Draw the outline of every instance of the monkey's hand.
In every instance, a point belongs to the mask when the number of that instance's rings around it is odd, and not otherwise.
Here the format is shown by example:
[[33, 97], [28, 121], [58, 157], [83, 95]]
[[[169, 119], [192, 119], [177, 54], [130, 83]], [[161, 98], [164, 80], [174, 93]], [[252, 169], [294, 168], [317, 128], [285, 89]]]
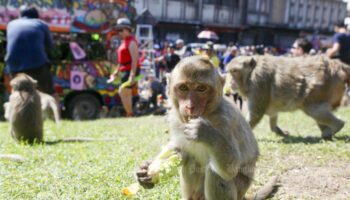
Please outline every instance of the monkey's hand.
[[145, 161], [142, 165], [138, 166], [135, 170], [135, 174], [138, 181], [140, 185], [147, 189], [153, 188], [154, 187], [154, 183], [152, 183], [152, 176], [149, 176], [148, 173], [148, 169], [149, 165], [153, 162], [149, 161]]
[[211, 137], [213, 132], [216, 132], [216, 130], [208, 120], [202, 117], [198, 117], [198, 118], [190, 120], [185, 126], [184, 134], [185, 134], [187, 139], [196, 141], [201, 142], [206, 141]]

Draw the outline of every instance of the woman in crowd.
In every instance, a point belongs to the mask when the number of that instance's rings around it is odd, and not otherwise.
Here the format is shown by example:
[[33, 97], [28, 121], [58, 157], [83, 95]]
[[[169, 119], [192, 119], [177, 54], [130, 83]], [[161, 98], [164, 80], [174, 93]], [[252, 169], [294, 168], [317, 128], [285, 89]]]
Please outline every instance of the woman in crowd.
[[118, 75], [119, 72], [121, 72], [121, 85], [119, 88], [119, 94], [124, 108], [126, 112], [126, 116], [130, 117], [134, 116], [132, 106], [132, 88], [136, 83], [135, 77], [139, 74], [138, 50], [138, 44], [136, 38], [132, 34], [132, 29], [133, 31], [132, 25], [129, 19], [125, 18], [120, 18], [117, 22], [117, 26], [119, 35], [123, 40], [122, 44], [118, 47], [118, 66], [114, 73], [110, 77], [108, 82], [112, 82]]

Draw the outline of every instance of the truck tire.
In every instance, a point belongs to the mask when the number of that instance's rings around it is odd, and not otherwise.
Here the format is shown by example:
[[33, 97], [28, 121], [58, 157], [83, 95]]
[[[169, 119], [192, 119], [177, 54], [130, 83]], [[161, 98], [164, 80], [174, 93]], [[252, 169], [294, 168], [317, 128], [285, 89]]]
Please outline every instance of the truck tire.
[[73, 120], [79, 120], [96, 119], [99, 115], [101, 108], [101, 104], [98, 98], [95, 96], [91, 94], [86, 93], [82, 93], [75, 96], [68, 102], [68, 107], [67, 105], [68, 111], [68, 117]]

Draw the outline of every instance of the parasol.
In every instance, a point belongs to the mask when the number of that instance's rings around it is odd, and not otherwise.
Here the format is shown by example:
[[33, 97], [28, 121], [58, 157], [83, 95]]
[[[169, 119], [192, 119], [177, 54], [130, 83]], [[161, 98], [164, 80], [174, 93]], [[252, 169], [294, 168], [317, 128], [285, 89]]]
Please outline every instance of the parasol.
[[197, 36], [197, 38], [202, 39], [218, 40], [219, 40], [219, 38], [215, 32], [208, 30], [204, 30], [200, 32]]

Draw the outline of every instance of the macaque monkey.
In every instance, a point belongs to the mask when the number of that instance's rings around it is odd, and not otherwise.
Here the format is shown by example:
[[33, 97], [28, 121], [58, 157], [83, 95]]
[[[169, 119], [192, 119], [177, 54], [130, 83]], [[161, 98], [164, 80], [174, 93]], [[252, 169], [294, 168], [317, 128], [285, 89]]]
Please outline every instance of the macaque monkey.
[[43, 123], [41, 107], [41, 102], [39, 94], [36, 89], [37, 81], [27, 75], [23, 73], [19, 73], [15, 78], [10, 81], [10, 84], [12, 88], [11, 94], [9, 98], [9, 102], [5, 106], [6, 110], [5, 113], [5, 117], [9, 120], [10, 124], [10, 131], [13, 138], [20, 141], [28, 141], [28, 143], [41, 142], [43, 139]]
[[[250, 127], [241, 114], [230, 101], [223, 97], [223, 90], [224, 80], [219, 74], [213, 65], [207, 58], [200, 56], [192, 56], [184, 59], [179, 62], [168, 77], [167, 91], [171, 105], [171, 109], [168, 114], [168, 120], [170, 128], [171, 138], [166, 148], [177, 151], [182, 160], [180, 172], [180, 178], [182, 195], [182, 199], [187, 200], [238, 200], [243, 198], [253, 179], [255, 167], [259, 155], [258, 146]], [[149, 161], [137, 169], [136, 174], [141, 185], [147, 186], [147, 184], [152, 185], [152, 177], [147, 176], [147, 170], [150, 163]], [[249, 199], [264, 199], [270, 194], [276, 181], [275, 177], [268, 185], [258, 192], [256, 196], [245, 198]]]
[[[42, 108], [45, 112], [49, 107], [55, 111], [57, 111], [57, 107], [55, 103], [55, 100], [48, 95], [40, 92], [36, 90], [37, 81], [32, 78], [24, 73], [18, 73], [15, 78], [10, 81], [10, 84], [12, 88], [12, 91], [8, 102], [4, 104], [5, 112], [5, 118], [9, 120], [10, 124], [10, 131], [13, 138], [19, 141], [25, 141], [31, 144], [35, 142], [39, 143], [42, 142], [48, 144], [54, 144], [60, 142], [74, 142], [97, 141], [99, 140], [104, 141], [111, 140], [115, 140], [114, 138], [96, 139], [80, 137], [66, 138], [55, 141], [43, 141], [43, 125]], [[55, 117], [56, 121], [58, 118], [58, 112], [56, 112]]]
[[248, 122], [253, 129], [266, 113], [270, 118], [270, 125], [271, 131], [281, 135], [287, 135], [287, 133], [280, 129], [277, 125], [278, 112], [289, 111], [300, 109], [315, 120], [322, 133], [322, 138], [329, 140], [344, 126], [344, 122], [333, 115], [332, 111], [339, 106], [344, 92], [346, 83], [349, 84], [349, 80], [350, 70], [349, 66], [337, 60], [332, 60], [324, 56], [293, 57], [253, 56], [241, 56], [234, 59], [227, 65], [226, 69], [232, 77], [232, 81], [231, 86], [233, 90], [238, 90], [240, 94], [248, 99]]
[[[44, 121], [45, 119], [45, 118], [53, 116], [54, 119], [57, 125], [59, 125], [60, 121], [59, 116], [59, 109], [54, 98], [51, 96], [47, 94], [37, 91], [40, 97], [41, 103], [42, 117]], [[4, 116], [6, 120], [9, 120], [10, 113], [10, 107], [9, 109], [10, 103], [11, 102], [7, 102], [3, 104], [5, 112]]]

